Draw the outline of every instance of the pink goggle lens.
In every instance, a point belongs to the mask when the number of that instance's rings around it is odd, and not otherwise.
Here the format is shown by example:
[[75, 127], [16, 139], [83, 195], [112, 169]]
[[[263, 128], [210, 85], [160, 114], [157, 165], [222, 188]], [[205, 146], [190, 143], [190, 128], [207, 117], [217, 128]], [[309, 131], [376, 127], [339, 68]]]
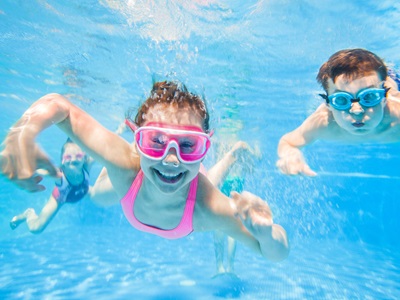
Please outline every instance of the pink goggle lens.
[[175, 148], [180, 159], [185, 162], [196, 162], [202, 159], [206, 155], [211, 143], [208, 135], [202, 132], [190, 131], [165, 128], [142, 127], [135, 131], [135, 140], [139, 150], [144, 154], [155, 159], [161, 159], [166, 155], [170, 148]]

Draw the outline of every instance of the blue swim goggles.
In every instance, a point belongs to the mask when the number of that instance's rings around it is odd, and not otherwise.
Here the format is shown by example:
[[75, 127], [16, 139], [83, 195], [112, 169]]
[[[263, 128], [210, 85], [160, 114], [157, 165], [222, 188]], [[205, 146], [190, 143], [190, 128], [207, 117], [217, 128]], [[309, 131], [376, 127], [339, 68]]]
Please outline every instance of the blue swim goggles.
[[325, 99], [327, 104], [330, 104], [334, 108], [342, 111], [347, 110], [351, 108], [352, 103], [359, 102], [361, 106], [368, 107], [372, 107], [378, 105], [386, 96], [386, 94], [389, 89], [383, 88], [368, 88], [357, 93], [356, 98], [354, 98], [352, 94], [345, 92], [340, 92], [334, 93], [329, 96], [325, 94], [320, 94], [321, 97]]

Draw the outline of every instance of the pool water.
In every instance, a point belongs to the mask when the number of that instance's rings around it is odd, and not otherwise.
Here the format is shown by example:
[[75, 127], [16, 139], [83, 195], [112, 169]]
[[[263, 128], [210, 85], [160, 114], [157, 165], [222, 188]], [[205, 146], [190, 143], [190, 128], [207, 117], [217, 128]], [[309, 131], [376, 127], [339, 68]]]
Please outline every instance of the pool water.
[[397, 299], [399, 294], [398, 267], [399, 253], [371, 245], [353, 242], [306, 239], [294, 244], [289, 258], [281, 264], [271, 264], [238, 246], [235, 265], [236, 275], [220, 275], [215, 277], [215, 266], [211, 258], [213, 254], [212, 236], [208, 234], [196, 234], [189, 238], [173, 242], [159, 238], [136, 232], [127, 225], [113, 228], [81, 225], [66, 228], [59, 228], [55, 231], [47, 230], [41, 236], [27, 235], [1, 242], [6, 249], [2, 251], [2, 269], [0, 273], [0, 283], [3, 298], [18, 299], [200, 299], [236, 298], [241, 299]]
[[[395, 1], [296, 1], [292, 0], [226, 1], [219, 0], [177, 1], [110, 1], [53, 1], [49, 0], [21, 1], [2, 0], [0, 4], [0, 136], [2, 141], [9, 128], [34, 101], [46, 93], [55, 92], [64, 94], [110, 129], [115, 130], [122, 121], [127, 110], [138, 106], [147, 94], [153, 79], [181, 80], [192, 90], [206, 97], [215, 131], [214, 144], [204, 163], [208, 168], [215, 162], [223, 145], [242, 138], [263, 155], [249, 162], [250, 173], [244, 179], [244, 188], [269, 201], [276, 222], [286, 227], [291, 244], [291, 255], [282, 263], [270, 263], [238, 244], [234, 274], [216, 275], [212, 233], [196, 233], [175, 242], [135, 231], [125, 219], [119, 206], [101, 209], [88, 201], [64, 206], [42, 235], [31, 235], [24, 224], [13, 231], [8, 227], [10, 219], [30, 206], [38, 210], [46, 203], [53, 185], [52, 179], [45, 178], [46, 192], [31, 195], [0, 177], [0, 299], [374, 299], [400, 299], [400, 217], [400, 144], [370, 144], [350, 145], [319, 141], [303, 150], [310, 165], [319, 175], [313, 178], [283, 176], [275, 168], [277, 143], [282, 135], [298, 126], [321, 102], [317, 95], [321, 90], [315, 79], [319, 67], [332, 53], [345, 48], [361, 47], [373, 51], [394, 67], [400, 65], [399, 49], [400, 5]], [[54, 161], [58, 160], [60, 148], [67, 137], [56, 128], [50, 128], [37, 139]], [[94, 165], [93, 174], [98, 174], [102, 166]], [[132, 137], [128, 133], [123, 136], [131, 141]]]

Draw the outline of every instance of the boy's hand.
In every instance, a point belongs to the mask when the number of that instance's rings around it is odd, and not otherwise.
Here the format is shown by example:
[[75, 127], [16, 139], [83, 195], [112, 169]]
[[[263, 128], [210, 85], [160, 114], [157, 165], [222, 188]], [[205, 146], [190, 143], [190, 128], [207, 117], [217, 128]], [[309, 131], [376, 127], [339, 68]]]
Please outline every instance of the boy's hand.
[[303, 156], [300, 150], [296, 148], [291, 150], [287, 155], [283, 156], [277, 161], [276, 165], [283, 174], [292, 175], [298, 175], [300, 174], [308, 176], [315, 176], [318, 174], [310, 168], [305, 161]]

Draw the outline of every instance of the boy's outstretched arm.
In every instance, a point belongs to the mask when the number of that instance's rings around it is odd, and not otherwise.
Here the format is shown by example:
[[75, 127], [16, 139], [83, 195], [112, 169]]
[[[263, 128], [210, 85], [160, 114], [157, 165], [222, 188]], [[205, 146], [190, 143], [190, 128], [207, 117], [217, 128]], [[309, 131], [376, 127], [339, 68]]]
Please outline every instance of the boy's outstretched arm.
[[312, 170], [306, 162], [300, 148], [302, 146], [292, 143], [292, 141], [297, 139], [296, 134], [297, 136], [296, 130], [284, 135], [280, 140], [278, 146], [278, 154], [279, 158], [276, 165], [283, 174], [290, 175], [297, 175], [301, 174], [309, 176], [315, 176], [318, 174]]
[[328, 130], [329, 120], [329, 110], [324, 103], [318, 109], [303, 122], [304, 123], [294, 130], [282, 136], [278, 144], [278, 156], [279, 158], [276, 165], [282, 173], [289, 175], [297, 175], [302, 174], [308, 176], [317, 176], [316, 172], [312, 170], [306, 162], [302, 153], [301, 148], [310, 144], [322, 136], [322, 132]]

